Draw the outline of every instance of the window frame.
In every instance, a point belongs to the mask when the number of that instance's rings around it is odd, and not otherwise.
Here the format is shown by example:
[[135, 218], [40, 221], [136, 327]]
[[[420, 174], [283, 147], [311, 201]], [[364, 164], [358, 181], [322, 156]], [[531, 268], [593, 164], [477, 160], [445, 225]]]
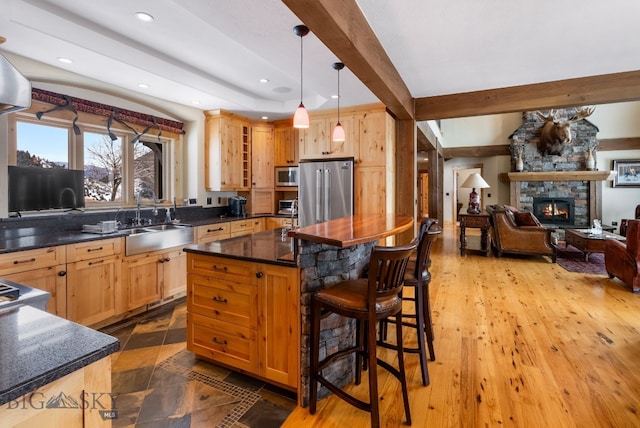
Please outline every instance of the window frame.
[[[21, 111], [10, 115], [10, 130], [7, 148], [7, 165], [15, 165], [17, 161], [17, 122], [24, 122], [68, 129], [69, 138], [68, 145], [69, 169], [84, 169], [84, 133], [88, 132], [107, 135], [107, 117], [86, 113], [79, 112], [77, 125], [80, 129], [80, 135], [76, 135], [73, 131], [73, 118], [66, 118], [72, 115], [64, 111], [48, 113], [38, 119], [35, 113], [51, 106], [49, 104], [34, 101], [30, 109]], [[106, 201], [100, 202], [86, 201], [85, 210], [113, 209], [114, 208], [135, 206], [133, 167], [133, 146], [131, 142], [136, 136], [132, 131], [114, 122], [109, 130], [122, 139], [123, 159], [122, 201]], [[169, 204], [175, 196], [174, 189], [172, 182], [175, 176], [175, 148], [178, 137], [173, 133], [164, 131], [158, 140], [156, 129], [152, 133], [146, 134], [139, 139], [146, 142], [159, 142], [163, 145], [162, 156], [163, 169], [162, 182], [164, 193], [161, 204]], [[138, 132], [142, 132], [143, 128], [136, 125], [130, 125]], [[60, 211], [53, 209], [49, 212]]]

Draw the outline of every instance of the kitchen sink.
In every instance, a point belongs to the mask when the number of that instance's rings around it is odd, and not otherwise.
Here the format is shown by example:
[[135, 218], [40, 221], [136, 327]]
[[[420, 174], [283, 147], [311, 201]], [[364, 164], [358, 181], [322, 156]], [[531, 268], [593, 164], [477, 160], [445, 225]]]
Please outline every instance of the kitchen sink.
[[128, 234], [125, 238], [125, 255], [127, 256], [139, 254], [151, 251], [161, 250], [178, 246], [190, 244], [194, 242], [194, 228], [190, 225], [163, 224], [159, 225], [140, 227], [128, 230]]

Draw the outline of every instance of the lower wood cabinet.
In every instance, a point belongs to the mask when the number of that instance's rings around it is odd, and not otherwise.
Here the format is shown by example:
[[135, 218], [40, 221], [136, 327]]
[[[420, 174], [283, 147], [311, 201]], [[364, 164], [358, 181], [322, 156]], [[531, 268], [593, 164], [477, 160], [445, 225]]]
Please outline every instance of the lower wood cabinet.
[[299, 326], [300, 320], [299, 297], [299, 268], [230, 259], [222, 257], [187, 253], [188, 284], [187, 297], [187, 348], [199, 356], [243, 371], [296, 391], [299, 385]]
[[120, 313], [121, 289], [121, 259], [122, 237], [97, 241], [85, 242], [67, 246], [67, 319], [85, 325], [91, 325], [103, 321]]
[[120, 258], [116, 256], [108, 256], [100, 258], [77, 262], [67, 264], [67, 319], [85, 325], [91, 325], [107, 319], [118, 314], [117, 307], [119, 301], [121, 262]]
[[67, 318], [67, 293], [66, 264], [36, 269], [7, 275], [2, 275], [3, 278], [31, 287], [39, 289], [50, 293], [50, 298], [46, 307], [47, 312], [54, 314], [63, 318]]
[[159, 251], [126, 257], [123, 262], [124, 287], [123, 287], [125, 306], [126, 310], [131, 310], [160, 300], [167, 297], [175, 295], [186, 290], [186, 253], [183, 253], [182, 248], [176, 248], [172, 250]]
[[[111, 420], [102, 418], [101, 411], [117, 410], [117, 402], [111, 398], [111, 355], [81, 368], [34, 391], [16, 399], [0, 407], [0, 420], [3, 427], [29, 428], [34, 427], [69, 427], [108, 428], [112, 426]], [[77, 405], [70, 405], [71, 401], [65, 402], [70, 404], [65, 406], [49, 407], [43, 399], [52, 399], [57, 396], [64, 396], [77, 400]], [[114, 410], [110, 407], [114, 403]]]

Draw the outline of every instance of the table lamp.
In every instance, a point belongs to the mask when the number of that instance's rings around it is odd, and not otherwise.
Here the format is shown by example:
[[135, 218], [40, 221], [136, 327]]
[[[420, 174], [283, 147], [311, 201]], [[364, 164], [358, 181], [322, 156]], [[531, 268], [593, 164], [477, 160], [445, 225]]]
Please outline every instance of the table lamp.
[[476, 188], [481, 189], [486, 188], [490, 188], [487, 182], [483, 179], [479, 173], [474, 173], [468, 176], [468, 177], [461, 186], [463, 188], [472, 188], [469, 198], [469, 202], [467, 210], [467, 213], [472, 214], [479, 214], [481, 210], [480, 209], [480, 195], [476, 192]]

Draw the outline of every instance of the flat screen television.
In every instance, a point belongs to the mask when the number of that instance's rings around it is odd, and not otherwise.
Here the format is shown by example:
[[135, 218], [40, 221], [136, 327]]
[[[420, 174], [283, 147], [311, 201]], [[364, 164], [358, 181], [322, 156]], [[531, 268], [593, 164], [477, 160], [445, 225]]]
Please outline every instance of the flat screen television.
[[84, 207], [84, 171], [57, 168], [24, 167], [16, 166], [8, 166], [8, 208], [10, 212], [32, 211], [54, 209], [75, 209]]

